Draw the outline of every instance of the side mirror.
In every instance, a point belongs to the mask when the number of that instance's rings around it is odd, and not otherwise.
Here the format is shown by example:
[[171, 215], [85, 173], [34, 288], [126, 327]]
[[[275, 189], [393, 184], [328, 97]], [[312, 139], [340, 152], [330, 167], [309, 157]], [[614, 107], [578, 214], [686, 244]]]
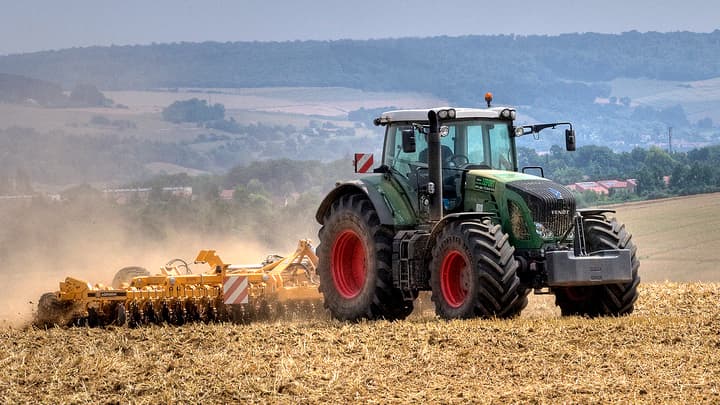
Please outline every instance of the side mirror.
[[414, 153], [416, 150], [416, 146], [415, 131], [411, 126], [410, 128], [404, 128], [401, 130], [402, 142], [402, 149], [404, 153]]
[[544, 178], [544, 172], [543, 167], [539, 166], [526, 166], [521, 169], [522, 174], [523, 173], [527, 173], [532, 170], [537, 170], [539, 174], [539, 178], [540, 177]]
[[575, 151], [576, 149], [576, 142], [575, 131], [572, 129], [567, 129], [565, 130], [566, 150], [569, 151]]

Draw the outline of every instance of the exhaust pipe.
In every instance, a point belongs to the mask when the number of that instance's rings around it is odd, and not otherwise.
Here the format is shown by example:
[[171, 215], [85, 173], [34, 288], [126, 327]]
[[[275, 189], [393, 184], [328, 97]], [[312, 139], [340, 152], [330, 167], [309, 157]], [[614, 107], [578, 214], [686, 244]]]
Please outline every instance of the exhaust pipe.
[[440, 221], [444, 215], [443, 210], [443, 196], [441, 146], [440, 139], [440, 129], [439, 120], [436, 111], [429, 109], [428, 114], [429, 125], [428, 144], [428, 167], [429, 175], [428, 194], [430, 194], [430, 221]]

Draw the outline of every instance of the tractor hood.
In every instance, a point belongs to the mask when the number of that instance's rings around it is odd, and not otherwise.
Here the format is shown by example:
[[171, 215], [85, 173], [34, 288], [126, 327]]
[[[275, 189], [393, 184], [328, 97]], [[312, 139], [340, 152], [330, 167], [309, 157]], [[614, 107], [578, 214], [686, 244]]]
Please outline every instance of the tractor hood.
[[468, 186], [476, 190], [495, 193], [498, 200], [511, 197], [507, 195], [502, 197], [504, 189], [520, 198], [525, 203], [534, 223], [541, 224], [557, 237], [563, 234], [571, 227], [576, 207], [576, 202], [572, 193], [565, 187], [548, 179], [522, 173], [505, 171], [489, 170], [474, 170], [469, 173], [468, 180]]
[[502, 183], [507, 183], [515, 181], [524, 180], [532, 180], [551, 181], [546, 179], [539, 177], [523, 173], [510, 171], [496, 170], [491, 170], [482, 169], [478, 170], [470, 170], [469, 174], [477, 177], [478, 178], [486, 178]]

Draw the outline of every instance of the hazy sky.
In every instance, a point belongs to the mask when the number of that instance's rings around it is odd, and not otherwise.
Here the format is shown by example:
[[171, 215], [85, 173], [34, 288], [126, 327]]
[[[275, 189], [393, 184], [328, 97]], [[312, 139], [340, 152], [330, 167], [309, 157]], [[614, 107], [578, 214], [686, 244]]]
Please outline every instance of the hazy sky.
[[432, 0], [368, 0], [358, 1], [336, 0], [201, 0], [0, 0], [0, 54], [27, 52], [78, 46], [142, 44], [187, 41], [276, 41], [314, 39], [361, 39], [394, 37], [481, 34], [555, 34], [573, 32], [618, 33], [631, 30], [646, 31], [684, 31], [709, 32], [720, 28], [720, 0], [531, 0], [497, 1], [465, 0], [450, 1]]

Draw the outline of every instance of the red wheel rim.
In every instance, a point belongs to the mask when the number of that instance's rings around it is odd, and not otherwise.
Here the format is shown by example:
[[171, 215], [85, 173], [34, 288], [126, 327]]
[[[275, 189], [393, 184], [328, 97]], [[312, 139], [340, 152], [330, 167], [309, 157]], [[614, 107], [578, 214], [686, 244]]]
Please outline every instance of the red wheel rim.
[[441, 265], [440, 280], [441, 291], [445, 300], [450, 307], [457, 308], [461, 306], [465, 301], [469, 287], [469, 281], [470, 273], [468, 269], [468, 263], [464, 255], [457, 250], [453, 250], [444, 257]]
[[358, 296], [364, 287], [367, 270], [365, 260], [366, 253], [363, 243], [357, 233], [351, 230], [344, 230], [336, 239], [332, 248], [332, 257], [331, 266], [333, 279], [336, 289], [343, 298], [350, 299]]

